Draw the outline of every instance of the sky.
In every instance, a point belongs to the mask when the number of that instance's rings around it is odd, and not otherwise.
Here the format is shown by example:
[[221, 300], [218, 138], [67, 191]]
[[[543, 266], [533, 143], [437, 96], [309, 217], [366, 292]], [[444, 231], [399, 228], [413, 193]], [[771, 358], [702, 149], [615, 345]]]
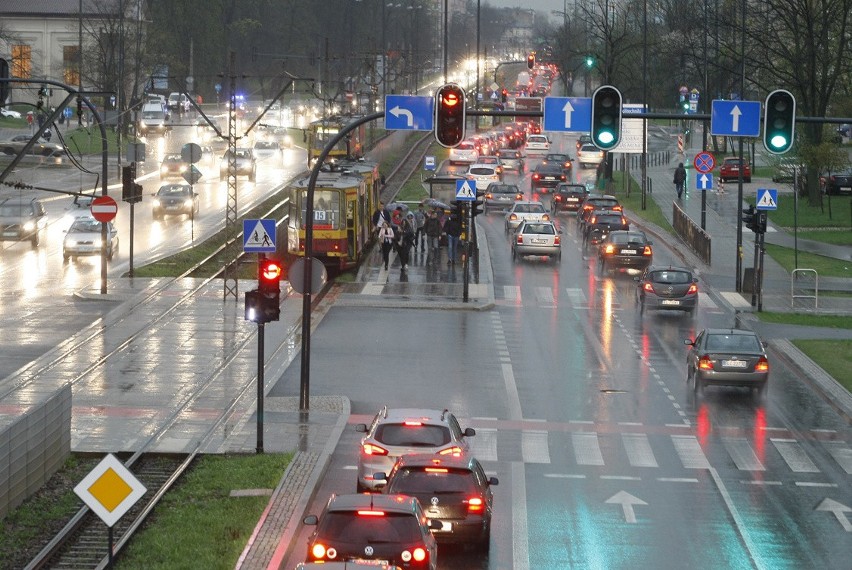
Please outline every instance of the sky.
[[[566, 3], [565, 0], [482, 0], [483, 4], [486, 3], [495, 7], [521, 7], [535, 10], [538, 12], [543, 12], [548, 13], [555, 10], [562, 11]], [[569, 9], [572, 4], [573, 0], [568, 0], [567, 2]]]

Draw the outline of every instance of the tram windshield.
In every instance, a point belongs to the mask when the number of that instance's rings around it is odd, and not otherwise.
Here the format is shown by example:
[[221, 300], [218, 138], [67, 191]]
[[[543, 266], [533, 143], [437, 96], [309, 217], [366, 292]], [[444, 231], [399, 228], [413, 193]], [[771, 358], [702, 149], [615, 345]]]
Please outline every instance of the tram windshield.
[[[314, 194], [314, 198], [313, 225], [314, 229], [340, 229], [340, 213], [341, 211], [339, 199], [340, 194], [336, 191], [315, 189]], [[307, 192], [303, 192], [301, 201], [302, 205], [301, 219], [302, 221], [302, 228], [305, 228], [306, 212]]]

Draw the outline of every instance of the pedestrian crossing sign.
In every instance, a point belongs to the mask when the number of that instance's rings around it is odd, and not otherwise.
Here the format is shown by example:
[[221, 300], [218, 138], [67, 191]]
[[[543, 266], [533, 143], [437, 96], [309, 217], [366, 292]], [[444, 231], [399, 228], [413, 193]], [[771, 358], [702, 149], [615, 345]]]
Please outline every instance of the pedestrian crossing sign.
[[456, 187], [456, 199], [463, 201], [476, 201], [476, 193], [475, 182], [467, 179], [463, 179], [461, 180], [457, 180]]
[[252, 220], [243, 220], [243, 230], [244, 252], [276, 252], [276, 231], [275, 220], [270, 219]]
[[757, 189], [757, 199], [756, 210], [777, 210], [778, 206], [777, 197], [777, 189]]

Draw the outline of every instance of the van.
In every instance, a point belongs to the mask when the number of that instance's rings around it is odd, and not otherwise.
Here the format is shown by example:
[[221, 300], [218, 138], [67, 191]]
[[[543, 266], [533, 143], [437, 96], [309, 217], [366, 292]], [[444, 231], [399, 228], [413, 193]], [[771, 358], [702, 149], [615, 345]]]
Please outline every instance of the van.
[[140, 135], [145, 135], [150, 132], [159, 133], [164, 133], [169, 129], [168, 120], [169, 116], [161, 103], [157, 102], [148, 102], [143, 107], [139, 120], [138, 127]]

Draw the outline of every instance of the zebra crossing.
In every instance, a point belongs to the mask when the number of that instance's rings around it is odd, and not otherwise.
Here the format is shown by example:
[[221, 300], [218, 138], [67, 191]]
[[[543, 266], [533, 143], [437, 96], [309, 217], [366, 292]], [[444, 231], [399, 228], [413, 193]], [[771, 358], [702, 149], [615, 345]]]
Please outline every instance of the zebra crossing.
[[[757, 442], [745, 437], [721, 436], [702, 443], [697, 436], [682, 434], [650, 434], [638, 432], [611, 433], [583, 430], [568, 432], [539, 429], [505, 430], [489, 427], [477, 427], [477, 435], [468, 440], [473, 454], [482, 462], [517, 461], [529, 464], [569, 463], [579, 467], [605, 467], [609, 464], [651, 469], [678, 467], [689, 470], [711, 468], [708, 452], [718, 461], [722, 452], [738, 470], [748, 472], [776, 471], [781, 464], [788, 473], [799, 474], [820, 473], [820, 469], [801, 441], [789, 438], [773, 437]], [[845, 474], [852, 475], [852, 448], [844, 441], [822, 441], [817, 443]], [[677, 457], [677, 464], [673, 463], [671, 457]], [[560, 449], [555, 455], [550, 449]]]
[[[567, 303], [574, 309], [590, 309], [598, 306], [598, 302], [594, 299], [590, 299], [582, 288], [571, 288], [561, 289], [544, 286], [528, 287], [522, 290], [521, 286], [513, 285], [508, 285], [495, 288], [496, 303], [503, 305], [533, 305], [541, 307], [553, 307]], [[624, 305], [631, 305], [635, 302], [633, 289], [626, 290], [615, 288], [607, 291], [607, 303], [614, 308], [618, 308]], [[703, 294], [698, 297], [699, 308], [711, 311], [720, 309], [709, 295]]]

